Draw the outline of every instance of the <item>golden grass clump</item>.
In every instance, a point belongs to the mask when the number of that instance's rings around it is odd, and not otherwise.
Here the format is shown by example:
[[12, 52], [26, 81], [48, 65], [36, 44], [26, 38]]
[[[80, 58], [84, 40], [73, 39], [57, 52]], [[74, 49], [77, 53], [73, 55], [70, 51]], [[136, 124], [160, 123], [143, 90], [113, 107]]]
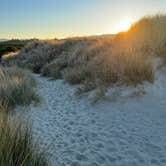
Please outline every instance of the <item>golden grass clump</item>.
[[124, 62], [125, 64], [123, 72], [122, 81], [123, 82], [128, 85], [135, 85], [143, 83], [145, 81], [149, 81], [147, 82], [153, 83], [154, 79], [154, 72], [152, 66], [152, 62], [151, 57], [150, 59], [147, 55], [143, 55], [142, 53], [133, 52], [129, 52], [130, 55], [125, 55]]
[[[127, 49], [127, 50], [132, 48], [133, 49], [148, 51], [152, 54], [154, 55], [159, 48], [165, 47], [166, 41], [166, 15], [159, 14], [159, 15], [150, 16], [146, 16], [141, 19], [132, 25], [129, 31], [122, 33], [117, 34], [116, 38], [115, 39], [114, 45], [116, 48], [118, 47], [123, 50]], [[160, 56], [162, 55], [157, 55]]]

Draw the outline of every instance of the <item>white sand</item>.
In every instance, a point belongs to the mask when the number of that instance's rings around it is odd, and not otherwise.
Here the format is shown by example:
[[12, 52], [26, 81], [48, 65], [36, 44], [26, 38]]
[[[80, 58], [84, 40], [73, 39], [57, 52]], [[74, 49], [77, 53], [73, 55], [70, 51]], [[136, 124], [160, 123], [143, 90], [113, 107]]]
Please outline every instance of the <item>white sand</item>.
[[146, 93], [143, 97], [143, 93], [131, 93], [131, 92], [136, 90], [139, 88], [125, 88], [109, 90], [113, 93], [108, 92], [111, 97], [111, 101], [104, 101], [92, 106], [86, 97], [79, 99], [74, 95], [74, 88], [65, 83], [61, 80], [55, 81], [50, 81], [46, 78], [36, 76], [38, 83], [38, 92], [43, 98], [42, 104], [36, 107], [32, 107], [26, 111], [26, 117], [32, 120], [35, 138], [37, 138], [42, 147], [46, 147], [52, 166], [166, 166], [166, 76], [166, 71], [162, 71], [157, 74], [157, 79], [153, 85], [145, 84], [144, 89]]

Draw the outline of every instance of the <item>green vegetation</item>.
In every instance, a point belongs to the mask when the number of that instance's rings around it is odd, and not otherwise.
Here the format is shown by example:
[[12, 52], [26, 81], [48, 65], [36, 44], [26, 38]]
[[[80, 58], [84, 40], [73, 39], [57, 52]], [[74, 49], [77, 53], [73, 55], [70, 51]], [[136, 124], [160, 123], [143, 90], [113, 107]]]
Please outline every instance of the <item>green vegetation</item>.
[[5, 54], [12, 52], [16, 52], [18, 51], [25, 46], [28, 42], [32, 42], [34, 40], [10, 40], [6, 41], [0, 42], [0, 57], [4, 55]]

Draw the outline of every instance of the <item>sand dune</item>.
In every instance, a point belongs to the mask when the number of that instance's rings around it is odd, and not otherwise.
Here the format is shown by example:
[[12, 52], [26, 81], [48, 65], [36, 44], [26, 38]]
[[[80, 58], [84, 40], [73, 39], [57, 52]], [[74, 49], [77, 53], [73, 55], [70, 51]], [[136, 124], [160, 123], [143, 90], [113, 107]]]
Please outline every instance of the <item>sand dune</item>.
[[43, 98], [42, 104], [36, 107], [33, 106], [29, 108], [20, 108], [20, 112], [23, 109], [28, 109], [25, 117], [32, 120], [34, 127], [34, 135], [36, 139], [40, 140], [41, 147], [46, 147], [52, 166], [61, 166], [65, 165], [74, 166], [131, 166], [135, 165], [142, 166], [166, 166], [166, 124], [165, 122], [166, 114], [165, 110], [166, 106], [166, 79], [164, 75], [165, 70], [161, 70], [157, 75], [154, 85], [146, 84], [138, 87], [144, 89], [145, 94], [140, 96], [135, 92], [139, 89], [137, 88], [121, 89], [120, 93], [114, 93], [114, 96], [118, 97], [118, 100], [111, 100], [114, 98], [108, 98], [109, 101], [104, 101], [92, 106], [88, 100], [87, 95], [81, 99], [79, 99], [74, 95], [75, 87], [72, 87], [65, 83], [61, 80], [51, 81], [45, 78], [36, 75], [38, 83], [38, 92]]

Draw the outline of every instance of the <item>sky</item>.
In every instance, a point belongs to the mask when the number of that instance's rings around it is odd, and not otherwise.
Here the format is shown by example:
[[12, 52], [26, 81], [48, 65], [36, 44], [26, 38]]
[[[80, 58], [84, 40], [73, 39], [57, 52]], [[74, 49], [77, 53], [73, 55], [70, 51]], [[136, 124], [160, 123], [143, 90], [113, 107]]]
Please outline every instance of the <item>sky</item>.
[[0, 38], [10, 38], [19, 39], [38, 38], [43, 39], [58, 38], [62, 38], [76, 36], [85, 36], [107, 34], [112, 34], [116, 33], [121, 30], [130, 23], [130, 24], [134, 22], [145, 15], [149, 15], [157, 13], [166, 13], [166, 0], [0, 0]]

